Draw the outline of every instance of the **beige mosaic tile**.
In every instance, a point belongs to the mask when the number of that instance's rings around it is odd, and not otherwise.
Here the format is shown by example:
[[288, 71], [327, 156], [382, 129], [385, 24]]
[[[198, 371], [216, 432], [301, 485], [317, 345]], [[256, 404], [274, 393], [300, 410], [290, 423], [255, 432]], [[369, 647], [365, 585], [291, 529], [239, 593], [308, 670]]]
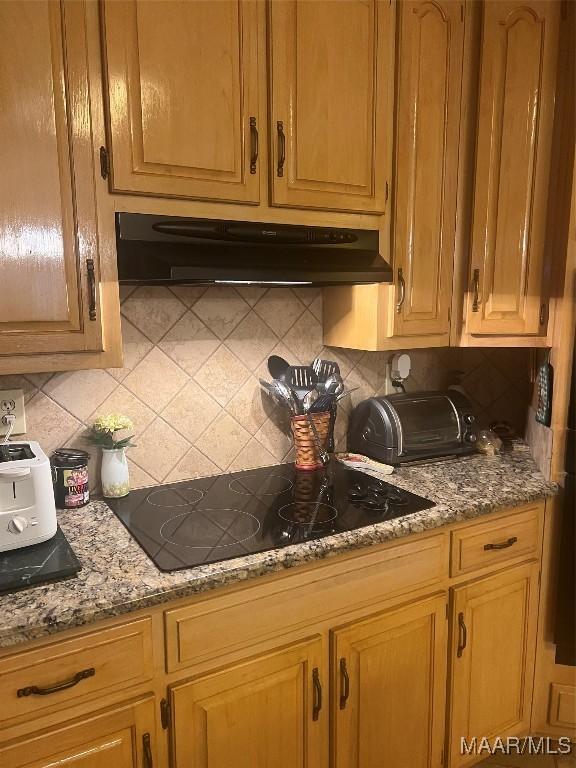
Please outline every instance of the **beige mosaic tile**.
[[171, 292], [184, 303], [187, 308], [191, 307], [201, 296], [205, 294], [208, 289], [204, 286], [175, 285], [170, 287]]
[[262, 391], [256, 378], [251, 376], [229, 402], [226, 409], [243, 427], [253, 434], [259, 429], [268, 417], [268, 412], [273, 411], [273, 406], [269, 398]]
[[167, 288], [163, 286], [143, 286], [137, 288], [126, 300], [122, 305], [122, 314], [126, 317], [143, 333], [154, 343], [158, 342], [186, 310], [185, 305]]
[[274, 456], [276, 461], [281, 462], [292, 445], [292, 437], [289, 431], [289, 419], [283, 415], [279, 420], [267, 419], [255, 435], [256, 439]]
[[250, 371], [244, 365], [226, 346], [221, 345], [193, 377], [216, 401], [225, 406], [244, 383], [250, 375]]
[[199, 436], [204, 432], [209, 425], [222, 411], [220, 405], [211, 397], [193, 380], [189, 381], [171, 401], [162, 412], [162, 417], [190, 443], [194, 443]]
[[22, 375], [5, 375], [0, 377], [0, 389], [22, 389], [24, 394], [24, 402], [27, 403], [36, 393], [39, 387], [32, 382], [29, 377], [25, 377]]
[[95, 369], [69, 372], [57, 374], [45, 384], [43, 389], [44, 393], [63, 407], [79, 420], [85, 420], [111, 393], [117, 387], [117, 382], [107, 371]]
[[323, 347], [322, 326], [310, 311], [306, 310], [286, 334], [283, 339], [285, 345], [291, 352], [303, 361], [310, 362], [319, 354]]
[[123, 344], [123, 367], [107, 369], [108, 371], [117, 381], [122, 381], [134, 368], [151, 350], [154, 346], [151, 341], [123, 316], [121, 319], [121, 328]]
[[277, 343], [278, 338], [268, 325], [252, 311], [243, 319], [225, 341], [226, 346], [251, 370], [255, 370], [268, 356]]
[[196, 442], [196, 446], [202, 453], [222, 470], [226, 470], [250, 439], [250, 435], [233, 417], [226, 413], [222, 413], [210, 426]]
[[171, 328], [159, 344], [160, 348], [173, 360], [191, 376], [198, 370], [215, 351], [220, 344], [219, 340], [195, 314], [189, 311]]
[[100, 415], [106, 415], [112, 413], [124, 414], [134, 422], [134, 434], [141, 434], [156, 416], [155, 412], [151, 409], [124, 386], [120, 385], [103, 403], [98, 406], [87, 421], [91, 422]]
[[226, 338], [250, 310], [249, 306], [233, 287], [216, 287], [210, 289], [195, 303], [193, 310], [208, 327], [221, 339]]
[[295, 294], [288, 288], [268, 289], [268, 291], [255, 306], [255, 311], [274, 332], [280, 337], [284, 336], [296, 321], [304, 312], [305, 306]]
[[170, 472], [190, 448], [190, 444], [177, 432], [161, 418], [156, 418], [148, 428], [138, 438], [137, 447], [130, 449], [130, 458], [149, 475], [156, 481], [163, 481]]
[[160, 412], [185, 384], [188, 380], [186, 375], [159, 347], [155, 347], [136, 367], [126, 378], [123, 383], [132, 392], [156, 412]]
[[31, 439], [38, 441], [46, 454], [50, 455], [56, 448], [63, 447], [81, 426], [80, 422], [64, 409], [55, 401], [42, 392], [38, 392], [28, 403], [26, 407], [27, 431], [27, 436]]
[[270, 466], [277, 463], [277, 459], [255, 438], [251, 438], [250, 440], [231, 463], [229, 469], [230, 472], [252, 469], [264, 466]]
[[166, 476], [166, 482], [174, 482], [217, 474], [220, 472], [220, 468], [194, 447], [191, 447], [187, 453], [182, 457], [171, 472]]

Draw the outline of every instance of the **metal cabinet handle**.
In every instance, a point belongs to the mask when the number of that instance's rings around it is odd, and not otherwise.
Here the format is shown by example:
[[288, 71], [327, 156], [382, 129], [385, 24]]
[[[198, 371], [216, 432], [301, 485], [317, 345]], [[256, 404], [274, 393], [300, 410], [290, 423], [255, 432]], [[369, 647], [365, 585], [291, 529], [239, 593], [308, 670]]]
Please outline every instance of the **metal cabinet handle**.
[[277, 177], [283, 177], [284, 173], [284, 166], [286, 154], [286, 140], [284, 130], [283, 121], [277, 121], [278, 154], [277, 171]]
[[399, 295], [399, 299], [396, 306], [396, 312], [400, 314], [405, 298], [405, 280], [403, 274], [403, 269], [399, 267], [398, 272], [398, 279]]
[[142, 740], [143, 744], [144, 768], [153, 768], [153, 760], [151, 746], [150, 737], [150, 733], [145, 733]]
[[339, 707], [341, 710], [345, 709], [347, 700], [348, 700], [350, 693], [350, 681], [345, 658], [340, 658], [340, 667], [341, 689], [339, 703]]
[[464, 613], [460, 612], [458, 615], [458, 621], [459, 635], [457, 653], [457, 657], [460, 658], [467, 644], [467, 628], [464, 619]]
[[256, 168], [259, 151], [259, 136], [258, 134], [256, 117], [250, 117], [251, 152], [250, 157], [250, 174], [256, 174]]
[[479, 289], [480, 273], [480, 269], [476, 268], [473, 272], [473, 295], [472, 312], [479, 312]]
[[92, 322], [96, 320], [96, 286], [95, 267], [93, 259], [87, 259], [86, 261], [89, 295], [89, 318]]
[[484, 545], [484, 550], [500, 550], [505, 549], [510, 547], [518, 541], [517, 537], [513, 536], [515, 537], [511, 537], [504, 542], [494, 543], [489, 543]]
[[314, 691], [313, 703], [312, 720], [317, 721], [319, 717], [319, 714], [322, 708], [322, 688], [319, 676], [318, 668], [314, 668], [312, 674], [313, 687]]
[[17, 697], [26, 697], [32, 695], [47, 695], [68, 689], [73, 687], [83, 680], [95, 675], [95, 668], [90, 668], [81, 671], [74, 675], [71, 679], [54, 685], [42, 688], [37, 686], [31, 686], [23, 688], [17, 690]]

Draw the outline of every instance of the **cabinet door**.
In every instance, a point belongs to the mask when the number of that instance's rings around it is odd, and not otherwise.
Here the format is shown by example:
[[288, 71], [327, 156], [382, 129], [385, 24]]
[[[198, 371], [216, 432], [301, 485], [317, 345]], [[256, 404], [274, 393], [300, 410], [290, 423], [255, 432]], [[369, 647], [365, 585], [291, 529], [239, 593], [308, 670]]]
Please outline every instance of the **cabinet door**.
[[450, 767], [466, 765], [474, 761], [474, 756], [463, 754], [461, 738], [471, 743], [472, 737], [492, 739], [496, 737], [529, 732], [537, 617], [539, 565], [535, 563], [518, 566], [454, 589], [452, 619], [452, 660], [450, 718]]
[[173, 687], [171, 691], [173, 719], [173, 755], [175, 768], [251, 768], [269, 766], [276, 768], [318, 768], [324, 766], [328, 735], [326, 713], [322, 693], [326, 683], [323, 668], [322, 641], [318, 638], [277, 651]]
[[456, 210], [458, 147], [463, 31], [460, 3], [450, 1], [409, 0], [401, 5], [399, 27], [395, 221], [395, 242], [394, 255], [397, 284], [394, 335], [416, 335], [448, 332], [452, 282]]
[[442, 766], [445, 714], [446, 647], [446, 598], [441, 596], [373, 617], [335, 631], [333, 637], [333, 692], [332, 699], [334, 728], [333, 761], [334, 768], [407, 768], [428, 768]]
[[0, 3], [0, 143], [2, 150], [2, 182], [0, 186], [0, 356], [103, 349], [100, 314], [98, 246], [86, 37], [86, 3], [43, 0], [23, 3], [9, 0]]
[[123, 707], [119, 707], [59, 726], [53, 726], [44, 732], [35, 732], [29, 737], [0, 747], [0, 765], [4, 768], [54, 768], [62, 766], [69, 768], [153, 768], [156, 753], [155, 742], [154, 700], [150, 698]]
[[259, 196], [257, 149], [258, 112], [257, 31], [257, 4], [252, 0], [170, 0], [107, 0], [102, 8], [108, 81], [109, 132], [111, 139], [111, 178], [114, 191], [189, 198], [214, 199], [257, 203]]
[[551, 1], [488, 0], [483, 7], [478, 128], [476, 154], [476, 170], [467, 319], [467, 331], [474, 334], [537, 334], [545, 329], [540, 321], [543, 298], [543, 268], [554, 102], [555, 74], [560, 3]]
[[270, 2], [271, 109], [272, 165], [272, 205], [374, 212], [384, 212], [391, 167], [391, 131], [394, 34], [394, 9], [390, 3], [377, 0], [346, 0], [340, 3], [323, 0]]

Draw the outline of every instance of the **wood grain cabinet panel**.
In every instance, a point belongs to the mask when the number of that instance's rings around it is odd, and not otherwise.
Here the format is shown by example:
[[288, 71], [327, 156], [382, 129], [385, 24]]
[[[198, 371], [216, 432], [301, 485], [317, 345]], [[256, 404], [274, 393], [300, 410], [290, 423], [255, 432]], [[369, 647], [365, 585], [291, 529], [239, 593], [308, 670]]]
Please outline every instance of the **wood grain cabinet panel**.
[[257, 203], [259, 199], [259, 175], [255, 141], [259, 118], [257, 54], [257, 3], [253, 0], [207, 0], [162, 2], [158, 0], [108, 0], [102, 5], [108, 87], [109, 132], [111, 139], [111, 176], [113, 191]]
[[333, 748], [335, 768], [365, 768], [380, 766], [388, 768], [438, 768], [443, 764], [444, 718], [446, 667], [446, 597], [440, 596], [337, 629], [333, 632], [333, 680], [332, 703], [334, 738]]
[[272, 196], [272, 205], [384, 213], [391, 174], [393, 65], [395, 8], [390, 3], [377, 0], [349, 0], [341, 2], [286, 0], [269, 4], [269, 48], [271, 120], [270, 124]]
[[0, 747], [0, 765], [4, 768], [151, 768], [156, 764], [154, 701], [151, 697], [129, 704], [32, 734], [24, 739]]
[[451, 1], [409, 0], [400, 5], [397, 62], [398, 72], [395, 219], [395, 259], [397, 308], [394, 323], [394, 334], [401, 336], [449, 332], [449, 310], [451, 301], [456, 211], [459, 124], [464, 24], [461, 15], [461, 4]]
[[23, 3], [8, 0], [0, 4], [0, 145], [2, 149], [2, 181], [0, 188], [0, 367], [2, 357], [39, 353], [103, 350], [102, 326], [100, 315], [98, 237], [94, 180], [88, 58], [86, 40], [86, 3], [38, 1]]
[[268, 766], [276, 768], [321, 768], [326, 764], [328, 727], [327, 700], [324, 689], [327, 683], [323, 662], [322, 641], [316, 638], [193, 680], [171, 687], [173, 721], [173, 748], [174, 768], [251, 768]]
[[537, 621], [539, 563], [528, 563], [478, 580], [453, 590], [452, 631], [452, 660], [450, 714], [450, 767], [465, 766], [478, 760], [477, 756], [461, 754], [461, 737], [471, 743], [472, 737], [492, 739], [514, 734], [529, 734]]
[[152, 644], [151, 618], [144, 618], [114, 627], [86, 634], [70, 640], [57, 642], [41, 648], [21, 652], [0, 660], [0, 699], [3, 703], [2, 722], [6, 722], [60, 710], [85, 697], [97, 698], [113, 691], [136, 685], [152, 678], [154, 674]]
[[545, 331], [546, 312], [540, 311], [544, 302], [543, 265], [546, 255], [545, 235], [555, 97], [555, 77], [560, 3], [517, 0], [488, 0], [484, 3], [481, 50], [479, 106], [470, 270], [466, 330], [472, 334], [535, 335]]

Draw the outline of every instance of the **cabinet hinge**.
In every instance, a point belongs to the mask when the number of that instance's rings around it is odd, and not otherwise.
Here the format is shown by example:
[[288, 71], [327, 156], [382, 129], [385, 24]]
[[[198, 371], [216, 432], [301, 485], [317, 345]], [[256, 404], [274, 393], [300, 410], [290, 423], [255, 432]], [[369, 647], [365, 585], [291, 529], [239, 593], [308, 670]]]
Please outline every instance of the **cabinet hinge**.
[[161, 724], [163, 729], [165, 730], [169, 728], [171, 724], [171, 709], [169, 701], [167, 699], [163, 698], [160, 703], [161, 719]]
[[386, 181], [385, 188], [385, 202], [387, 202], [389, 197], [389, 186], [388, 181]]
[[103, 145], [100, 148], [100, 169], [101, 175], [103, 179], [107, 179], [109, 175], [110, 170], [109, 163], [109, 154], [107, 149]]

